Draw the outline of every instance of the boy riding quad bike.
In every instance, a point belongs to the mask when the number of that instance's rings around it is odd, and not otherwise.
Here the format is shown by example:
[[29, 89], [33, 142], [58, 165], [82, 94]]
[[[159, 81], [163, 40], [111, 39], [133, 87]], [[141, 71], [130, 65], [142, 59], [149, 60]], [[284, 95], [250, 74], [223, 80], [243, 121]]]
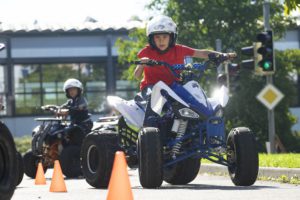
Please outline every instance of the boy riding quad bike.
[[83, 173], [88, 183], [95, 187], [107, 187], [112, 167], [115, 152], [122, 149], [126, 154], [128, 162], [137, 161], [141, 186], [148, 188], [156, 188], [161, 186], [163, 180], [171, 184], [187, 184], [194, 180], [200, 170], [200, 159], [205, 158], [219, 164], [227, 166], [232, 182], [238, 186], [250, 186], [256, 181], [258, 170], [258, 156], [254, 136], [250, 129], [246, 127], [233, 128], [226, 137], [223, 112], [229, 98], [227, 94], [228, 90], [223, 84], [212, 98], [208, 98], [198, 82], [211, 62], [215, 66], [228, 60], [227, 56], [211, 54], [208, 61], [204, 63], [189, 63], [185, 65], [171, 65], [165, 62], [151, 60], [135, 62], [138, 64], [144, 64], [148, 67], [155, 67], [160, 64], [169, 68], [177, 76], [176, 70], [182, 70], [181, 82], [175, 82], [169, 86], [161, 81], [154, 85], [150, 96], [146, 100], [138, 96], [134, 100], [126, 101], [118, 97], [109, 96], [108, 101], [120, 114], [119, 116], [102, 119], [102, 127], [92, 131], [84, 140], [81, 152]]
[[[62, 170], [65, 176], [70, 178], [81, 176], [80, 159], [80, 150], [83, 139], [87, 133], [89, 133], [92, 127], [92, 123], [87, 110], [87, 103], [84, 97], [81, 96], [82, 92], [82, 86], [81, 82], [75, 79], [68, 79], [64, 85], [64, 89], [69, 100], [63, 106], [53, 106], [55, 105], [42, 106], [42, 109], [56, 114], [56, 118], [38, 118], [35, 120], [43, 122], [33, 130], [32, 137], [32, 149], [24, 155], [25, 169], [25, 173], [30, 177], [35, 178], [38, 162], [42, 162], [45, 171], [50, 167], [52, 167], [55, 160], [60, 160]], [[67, 116], [70, 115], [70, 121], [67, 121]]]

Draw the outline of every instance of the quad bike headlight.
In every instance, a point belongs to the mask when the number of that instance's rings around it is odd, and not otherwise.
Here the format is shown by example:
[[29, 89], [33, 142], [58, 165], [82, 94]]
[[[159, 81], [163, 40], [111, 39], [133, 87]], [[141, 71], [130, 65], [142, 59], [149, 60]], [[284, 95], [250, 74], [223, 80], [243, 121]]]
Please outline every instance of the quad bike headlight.
[[199, 115], [195, 112], [192, 110], [188, 108], [182, 108], [178, 110], [181, 116], [184, 117], [196, 119], [200, 118], [199, 117]]
[[215, 112], [215, 117], [219, 117], [222, 118], [224, 114], [224, 111], [222, 107], [220, 106], [218, 106]]

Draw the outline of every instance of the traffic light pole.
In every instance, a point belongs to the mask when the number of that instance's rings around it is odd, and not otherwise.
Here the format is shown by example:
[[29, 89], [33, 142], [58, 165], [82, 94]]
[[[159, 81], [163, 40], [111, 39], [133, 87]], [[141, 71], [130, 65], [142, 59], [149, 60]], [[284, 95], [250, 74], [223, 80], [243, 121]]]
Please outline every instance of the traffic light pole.
[[[275, 120], [274, 109], [269, 110], [268, 108], [268, 132], [270, 148], [270, 153], [276, 153], [275, 148]], [[264, 27], [265, 31], [270, 30], [270, 22], [269, 24], [270, 16], [270, 2], [267, 0], [265, 0], [263, 6], [264, 23]], [[273, 79], [272, 75], [266, 75], [266, 83], [269, 84], [273, 84]]]

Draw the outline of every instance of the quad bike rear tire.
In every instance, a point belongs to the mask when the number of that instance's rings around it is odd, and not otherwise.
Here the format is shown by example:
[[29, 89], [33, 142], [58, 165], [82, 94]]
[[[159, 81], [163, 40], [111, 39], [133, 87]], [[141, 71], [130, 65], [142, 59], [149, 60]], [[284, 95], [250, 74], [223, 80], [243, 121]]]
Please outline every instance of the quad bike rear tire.
[[[38, 163], [39, 163], [40, 159], [39, 157], [35, 156], [31, 150], [30, 150], [26, 152], [23, 157], [24, 169], [24, 173], [29, 177], [34, 179], [36, 175]], [[46, 173], [47, 169], [47, 167], [43, 165], [44, 173]]]
[[197, 158], [189, 158], [187, 159], [175, 164], [175, 165], [165, 168], [163, 172], [164, 180], [165, 181], [173, 185], [182, 185], [187, 184], [194, 180], [198, 174], [199, 173], [200, 165], [201, 160]]
[[17, 157], [15, 145], [13, 138], [8, 128], [1, 121], [0, 124], [0, 200], [7, 200], [11, 199], [12, 196], [16, 187], [17, 179], [17, 174], [18, 170], [17, 165]]
[[239, 127], [231, 130], [228, 136], [227, 141], [227, 159], [230, 165], [228, 168], [229, 174], [233, 183], [238, 186], [248, 186], [253, 185], [257, 178], [258, 172], [258, 153], [256, 148], [256, 144], [254, 135], [249, 128], [243, 127]]
[[22, 182], [24, 174], [24, 165], [22, 156], [20, 152], [17, 152], [18, 168], [17, 184], [15, 185], [17, 186]]
[[82, 171], [85, 178], [88, 184], [96, 188], [107, 188], [108, 186], [112, 170], [115, 154], [118, 151], [122, 150], [119, 144], [119, 138], [117, 133], [113, 131], [107, 130], [101, 131], [95, 131], [87, 135], [84, 140], [82, 145], [81, 152], [81, 161]]
[[82, 175], [82, 173], [80, 165], [80, 146], [74, 145], [70, 145], [72, 146], [68, 146], [63, 149], [59, 157], [60, 163], [62, 170], [63, 174], [68, 178], [74, 178], [78, 177]]
[[143, 128], [139, 134], [138, 139], [138, 167], [140, 184], [145, 188], [156, 188], [161, 186], [163, 179], [163, 169], [162, 171], [163, 164], [162, 147], [160, 133], [159, 129], [151, 127], [146, 127], [148, 128]]

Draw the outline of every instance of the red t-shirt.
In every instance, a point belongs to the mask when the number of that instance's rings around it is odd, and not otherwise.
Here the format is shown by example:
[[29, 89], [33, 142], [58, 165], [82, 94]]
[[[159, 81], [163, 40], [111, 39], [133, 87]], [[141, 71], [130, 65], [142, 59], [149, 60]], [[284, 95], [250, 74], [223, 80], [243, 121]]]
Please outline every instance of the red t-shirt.
[[[166, 53], [162, 54], [160, 53], [155, 49], [148, 45], [144, 48], [138, 53], [138, 58], [141, 58], [146, 57], [153, 60], [166, 62], [172, 65], [177, 64], [183, 64], [184, 62], [184, 57], [187, 56], [191, 56], [194, 54], [195, 50], [189, 47], [182, 45], [180, 45], [176, 44], [176, 45], [170, 48]], [[178, 79], [174, 76], [169, 68], [164, 66], [151, 66], [149, 67], [145, 66], [144, 69], [144, 77], [140, 85], [140, 91], [144, 88], [149, 85], [153, 85], [159, 81], [163, 81], [164, 82], [168, 85], [170, 85], [175, 81]]]

